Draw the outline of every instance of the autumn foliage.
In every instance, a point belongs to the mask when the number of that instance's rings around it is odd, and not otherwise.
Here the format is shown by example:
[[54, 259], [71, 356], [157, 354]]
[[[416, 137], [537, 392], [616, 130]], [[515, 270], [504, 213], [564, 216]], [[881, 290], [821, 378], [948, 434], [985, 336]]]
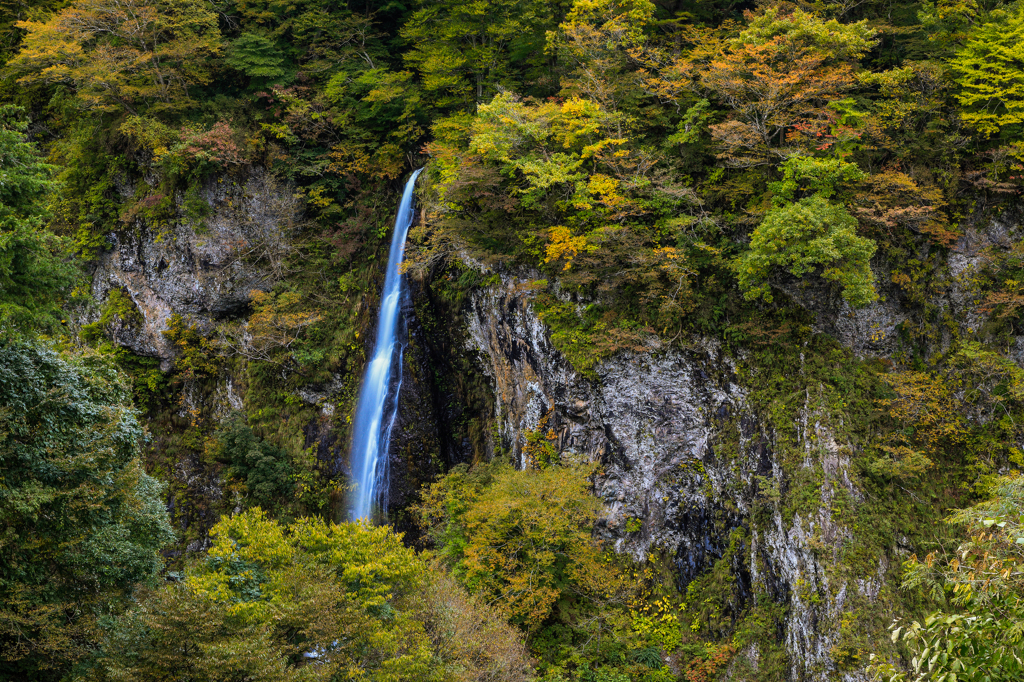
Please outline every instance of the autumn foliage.
[[[977, 679], [989, 668], [1018, 675], [1005, 651], [1020, 646], [1019, 486], [1014, 473], [1024, 466], [1024, 262], [1018, 203], [1024, 186], [1024, 4], [957, 0], [0, 0], [0, 337], [10, 366], [0, 445], [15, 453], [0, 463], [0, 678], [514, 680], [532, 675], [530, 656], [546, 682], [710, 682], [799, 676], [793, 618], [830, 628], [809, 675], [863, 678], [867, 651], [898, 661], [923, 679]], [[665, 488], [640, 501], [611, 493], [597, 460], [619, 456], [613, 427], [555, 401], [521, 439], [522, 471], [509, 465], [501, 399], [467, 347], [461, 324], [483, 287], [507, 296], [543, 327], [561, 373], [574, 388], [600, 385], [612, 371], [647, 360], [680, 378], [687, 388], [721, 404], [701, 415], [705, 457], [649, 472]], [[401, 494], [412, 506], [391, 511], [410, 533], [330, 521], [343, 518], [351, 415], [365, 363], [396, 194], [412, 169], [421, 168], [404, 269], [417, 321], [410, 326], [406, 376], [440, 417], [423, 440], [392, 453], [412, 475]], [[665, 553], [652, 527], [685, 517], [708, 532], [705, 564], [688, 563], [700, 552]], [[824, 579], [806, 586], [771, 563], [777, 537], [801, 540]], [[50, 397], [21, 402], [29, 365], [53, 367]], [[135, 426], [115, 363], [145, 403], [146, 441]], [[883, 631], [892, 613], [942, 609], [933, 619], [909, 617], [890, 647]], [[68, 496], [66, 467], [96, 474], [81, 484], [88, 497], [49, 507]], [[604, 451], [557, 432], [568, 419], [610, 446]], [[904, 592], [892, 587], [899, 560], [918, 552]], [[711, 456], [733, 468], [728, 483], [705, 470]], [[662, 442], [662, 411], [637, 428]], [[144, 439], [145, 468], [171, 485], [163, 492], [134, 461]], [[110, 467], [89, 443], [121, 452], [124, 461]], [[159, 505], [168, 506], [178, 535], [169, 539]], [[134, 518], [150, 523], [149, 540], [136, 542]], [[121, 414], [121, 446], [103, 419]], [[408, 439], [424, 415], [395, 423]], [[956, 528], [935, 524], [954, 507]], [[67, 514], [88, 522], [52, 526]]]
[[166, 0], [155, 3], [139, 1], [80, 0], [47, 21], [24, 21], [16, 25], [27, 32], [21, 51], [11, 64], [22, 84], [41, 82], [67, 84], [74, 89], [84, 106], [106, 109], [119, 107], [132, 113], [151, 107], [160, 110], [184, 109], [191, 105], [190, 88], [210, 82], [207, 61], [221, 52], [216, 14], [208, 6], [195, 0]]

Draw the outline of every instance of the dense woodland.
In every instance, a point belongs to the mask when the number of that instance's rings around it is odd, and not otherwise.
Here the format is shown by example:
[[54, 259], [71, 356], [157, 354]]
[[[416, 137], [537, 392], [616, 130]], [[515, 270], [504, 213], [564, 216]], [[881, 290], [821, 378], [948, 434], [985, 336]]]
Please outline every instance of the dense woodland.
[[[533, 433], [526, 467], [513, 467], [485, 417], [468, 415], [463, 426], [475, 454], [424, 485], [416, 503], [391, 513], [404, 530], [344, 521], [345, 475], [310, 449], [304, 433], [314, 414], [296, 392], [342, 376], [345, 388], [331, 425], [344, 443], [364, 362], [397, 195], [410, 171], [425, 165], [418, 190], [423, 216], [410, 235], [407, 275], [456, 315], [471, 291], [491, 282], [466, 259], [500, 272], [530, 273], [533, 307], [568, 363], [592, 380], [607, 357], [710, 340], [730, 358], [772, 440], [783, 485], [760, 478], [752, 514], [802, 515], [816, 480], [803, 461], [798, 412], [812, 408], [850, 446], [858, 498], [832, 500], [852, 534], [840, 563], [859, 576], [889, 556], [893, 572], [876, 601], [859, 606], [831, 647], [832, 679], [1013, 680], [1024, 679], [1024, 375], [1018, 350], [1024, 330], [1024, 236], [1015, 228], [983, 250], [975, 268], [953, 273], [947, 261], [986, 220], [1019, 225], [1024, 172], [1024, 4], [991, 0], [746, 2], [723, 0], [5, 0], [0, 3], [0, 583], [0, 678], [12, 680], [447, 680], [635, 682], [790, 679], [779, 601], [741, 596], [733, 568], [747, 545], [739, 528], [709, 571], [682, 585], [663, 556], [623, 555], [593, 532], [604, 511], [591, 486], [602, 466], [558, 451], [553, 434]], [[177, 310], [162, 333], [174, 360], [135, 353], [119, 340], [146, 316], [125, 290], [97, 297], [90, 278], [115, 238], [175, 239], [183, 224], [200, 237], [212, 210], [203, 189], [260, 175], [302, 207], [285, 238], [252, 243], [233, 256], [276, 274], [245, 306], [210, 327]], [[887, 353], [856, 353], [814, 325], [824, 310], [850, 316], [886, 303], [908, 311]], [[224, 417], [210, 409], [215, 383], [229, 372], [245, 385], [243, 407]], [[198, 496], [175, 472], [186, 459], [211, 477], [218, 495]], [[954, 316], [942, 300], [954, 286], [971, 300], [971, 319]], [[737, 661], [752, 644], [760, 651], [756, 670]]]

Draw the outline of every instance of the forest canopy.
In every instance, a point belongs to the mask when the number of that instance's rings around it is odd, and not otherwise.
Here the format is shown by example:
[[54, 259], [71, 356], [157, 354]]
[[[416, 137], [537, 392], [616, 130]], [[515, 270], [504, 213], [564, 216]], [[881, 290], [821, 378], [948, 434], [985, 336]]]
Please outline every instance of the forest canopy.
[[[1011, 680], [1021, 675], [1021, 469], [1024, 465], [1024, 248], [1018, 224], [1024, 177], [1024, 3], [1018, 1], [688, 0], [50, 0], [0, 3], [0, 678], [39, 680], [415, 680], [595, 682], [827, 679]], [[534, 364], [549, 341], [565, 384], [590, 389], [623, 372], [607, 363], [665, 361], [703, 405], [700, 432], [668, 466], [624, 461], [626, 448], [584, 397], [530, 406], [530, 425], [500, 423], [512, 390], [474, 354], [465, 316], [489, 287], [543, 329], [543, 344], [492, 334]], [[410, 383], [426, 410], [404, 412], [397, 504], [378, 526], [347, 518], [352, 417], [369, 348], [396, 198], [411, 170], [422, 167], [407, 254]], [[615, 467], [691, 488], [651, 487], [640, 502], [602, 487]], [[795, 618], [832, 631], [816, 660], [793, 660]], [[664, 438], [675, 393], [637, 431]], [[766, 556], [799, 538], [801, 567], [773, 565]], [[706, 536], [679, 549], [658, 544], [697, 530]]]

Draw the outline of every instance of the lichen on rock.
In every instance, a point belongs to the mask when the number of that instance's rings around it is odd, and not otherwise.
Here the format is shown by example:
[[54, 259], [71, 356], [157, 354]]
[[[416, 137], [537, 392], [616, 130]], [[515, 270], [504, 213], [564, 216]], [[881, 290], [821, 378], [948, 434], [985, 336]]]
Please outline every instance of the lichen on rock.
[[[773, 434], [749, 403], [748, 391], [737, 376], [735, 363], [714, 340], [692, 339], [685, 349], [667, 349], [654, 342], [649, 352], [623, 351], [596, 364], [596, 380], [579, 373], [551, 344], [549, 331], [532, 310], [527, 278], [503, 273], [500, 283], [473, 291], [465, 313], [469, 344], [494, 386], [499, 445], [519, 467], [533, 466], [538, 441], [564, 459], [582, 458], [602, 465], [593, 485], [606, 510], [595, 532], [619, 550], [641, 560], [658, 555], [670, 557], [681, 592], [726, 556], [734, 531], [741, 530], [742, 549], [732, 563], [734, 602], [748, 609], [765, 596], [784, 609], [784, 648], [789, 662], [788, 677], [795, 680], [833, 680], [839, 673], [836, 652], [842, 640], [841, 625], [854, 593], [868, 603], [878, 597], [878, 583], [889, 579], [889, 566], [883, 561], [875, 575], [851, 581], [842, 568], [841, 549], [854, 532], [830, 511], [837, 489], [855, 500], [861, 496], [850, 476], [849, 447], [838, 443], [825, 415], [817, 413], [810, 394], [800, 415], [805, 468], [816, 478], [810, 507], [786, 515], [779, 490], [795, 483], [776, 453]], [[845, 662], [842, 679], [865, 679], [862, 667]], [[760, 654], [755, 646], [741, 653], [755, 669]]]

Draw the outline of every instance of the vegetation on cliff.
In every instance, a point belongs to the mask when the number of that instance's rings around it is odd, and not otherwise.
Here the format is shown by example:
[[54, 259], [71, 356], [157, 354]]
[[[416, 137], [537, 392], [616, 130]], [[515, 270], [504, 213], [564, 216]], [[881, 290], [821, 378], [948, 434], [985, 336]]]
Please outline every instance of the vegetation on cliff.
[[[835, 619], [825, 676], [872, 670], [893, 679], [1017, 679], [1022, 659], [1019, 469], [1024, 465], [1024, 383], [1019, 340], [1024, 332], [1024, 251], [1018, 217], [1024, 167], [1024, 5], [991, 0], [956, 2], [657, 0], [366, 0], [51, 0], [0, 4], [0, 542], [0, 675], [20, 679], [413, 679], [597, 681], [793, 677], [782, 631], [787, 598], [741, 593], [741, 568], [755, 565], [748, 534], [823, 511], [849, 531], [827, 569], [844, 580], [881, 580], [878, 592]], [[453, 338], [470, 290], [495, 282], [462, 261], [518, 275], [555, 347], [588, 380], [613, 354], [712, 343], [731, 359], [779, 474], [753, 478], [748, 525], [728, 530], [710, 569], [683, 585], [663, 555], [628, 560], [600, 540], [601, 503], [590, 492], [600, 464], [581, 462], [542, 427], [524, 437], [525, 471], [512, 468], [492, 427], [492, 396]], [[407, 548], [398, 533], [338, 521], [347, 482], [342, 460], [398, 180], [421, 164], [423, 220], [411, 233], [409, 270], [433, 308], [422, 320], [450, 336], [442, 402], [452, 434], [474, 461], [444, 461], [438, 444], [426, 444], [410, 470], [424, 486], [420, 503], [394, 515], [437, 555]], [[128, 282], [99, 282], [94, 275], [118, 244], [123, 268], [140, 268], [141, 244], [173, 243], [183, 231], [204, 240], [259, 174], [303, 207], [279, 225], [231, 244], [216, 267], [259, 269], [258, 289], [214, 313], [192, 305], [158, 315]], [[849, 458], [848, 485], [822, 508], [823, 450], [809, 415]], [[736, 455], [748, 428], [724, 419], [714, 448]], [[125, 339], [145, 333], [159, 358], [133, 351]], [[841, 322], [850, 318], [875, 328], [847, 341]], [[824, 597], [809, 588], [796, 596], [815, 606]]]

